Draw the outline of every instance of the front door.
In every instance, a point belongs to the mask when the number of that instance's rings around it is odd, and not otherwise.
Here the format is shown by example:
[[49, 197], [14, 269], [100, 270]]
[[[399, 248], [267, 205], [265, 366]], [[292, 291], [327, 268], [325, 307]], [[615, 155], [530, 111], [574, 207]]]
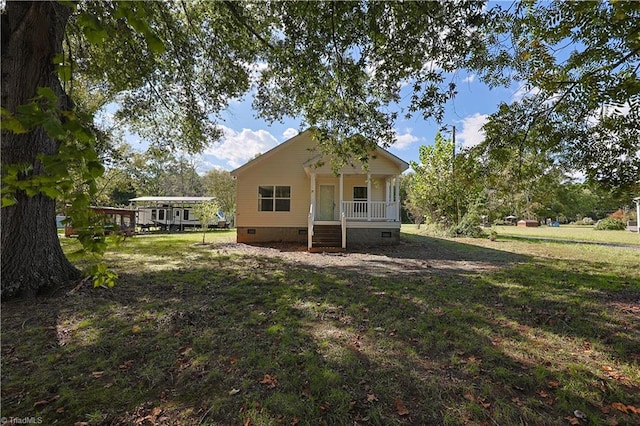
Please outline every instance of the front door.
[[317, 220], [322, 221], [334, 221], [334, 216], [335, 203], [334, 196], [335, 190], [334, 185], [319, 185], [319, 204]]

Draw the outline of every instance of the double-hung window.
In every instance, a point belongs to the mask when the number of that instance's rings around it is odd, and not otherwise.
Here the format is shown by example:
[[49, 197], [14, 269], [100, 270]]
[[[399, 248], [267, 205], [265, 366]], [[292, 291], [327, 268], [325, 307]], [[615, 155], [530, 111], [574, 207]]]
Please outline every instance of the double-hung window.
[[291, 199], [291, 186], [273, 186], [259, 186], [258, 191], [258, 211], [290, 211]]

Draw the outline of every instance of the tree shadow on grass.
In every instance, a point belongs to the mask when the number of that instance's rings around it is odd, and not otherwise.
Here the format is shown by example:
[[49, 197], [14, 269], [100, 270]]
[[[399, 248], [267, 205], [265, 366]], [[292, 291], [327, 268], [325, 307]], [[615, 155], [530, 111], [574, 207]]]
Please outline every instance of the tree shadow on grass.
[[[599, 305], [609, 300], [626, 300], [624, 284], [611, 286], [617, 277], [556, 270], [551, 262], [519, 263], [524, 257], [516, 257], [507, 269], [470, 278], [462, 267], [447, 274], [377, 274], [366, 268], [339, 268], [320, 270], [282, 258], [263, 257], [244, 254], [217, 262], [201, 258], [201, 265], [156, 272], [120, 272], [121, 283], [112, 290], [81, 289], [76, 293], [31, 301], [16, 301], [3, 304], [2, 367], [2, 417], [42, 416], [44, 423], [88, 421], [94, 424], [241, 424], [250, 418], [252, 424], [349, 424], [358, 423], [389, 424], [565, 424], [575, 409], [586, 413], [591, 423], [603, 422], [615, 415], [620, 424], [637, 422], [637, 415], [601, 411], [615, 401], [637, 406], [639, 381], [634, 353], [638, 324]], [[489, 261], [502, 254], [478, 250], [477, 261]], [[456, 254], [439, 252], [442, 259], [453, 259]], [[556, 276], [564, 276], [564, 284], [553, 281]], [[607, 336], [616, 336], [612, 346], [606, 341]], [[467, 257], [466, 247], [458, 256]], [[454, 251], [457, 243], [446, 247]]]

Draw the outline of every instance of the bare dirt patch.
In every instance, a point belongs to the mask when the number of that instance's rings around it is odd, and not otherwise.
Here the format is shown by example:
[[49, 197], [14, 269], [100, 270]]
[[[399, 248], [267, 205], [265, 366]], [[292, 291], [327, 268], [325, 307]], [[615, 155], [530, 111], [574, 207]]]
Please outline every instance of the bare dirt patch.
[[288, 243], [271, 243], [267, 245], [252, 245], [237, 243], [229, 243], [216, 246], [220, 250], [247, 255], [270, 258], [278, 258], [293, 264], [304, 265], [315, 268], [334, 268], [344, 270], [357, 270], [363, 273], [373, 275], [389, 275], [460, 274], [476, 274], [490, 272], [503, 267], [527, 261], [527, 256], [483, 248], [479, 250], [472, 246], [450, 241], [435, 239], [421, 242], [401, 241], [398, 246], [354, 247], [343, 253], [309, 253], [305, 245]]

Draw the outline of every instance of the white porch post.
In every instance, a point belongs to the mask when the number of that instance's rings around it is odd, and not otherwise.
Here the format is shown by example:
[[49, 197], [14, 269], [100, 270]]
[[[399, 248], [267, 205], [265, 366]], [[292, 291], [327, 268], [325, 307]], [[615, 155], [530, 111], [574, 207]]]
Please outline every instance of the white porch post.
[[371, 222], [371, 174], [367, 172], [367, 220]]
[[344, 207], [343, 203], [344, 199], [344, 175], [342, 172], [340, 175], [339, 191], [340, 207], [339, 212], [340, 210], [340, 217], [341, 219], [344, 213]]
[[391, 191], [390, 180], [387, 178], [385, 178], [385, 201], [387, 204], [391, 202]]
[[316, 203], [316, 190], [315, 192], [316, 184], [316, 175], [317, 174], [313, 173], [311, 174], [310, 185], [311, 204], [315, 217]]
[[396, 220], [401, 223], [401, 214], [400, 193], [400, 180], [399, 175], [395, 175], [395, 201], [397, 205], [397, 215]]
[[640, 197], [636, 198], [634, 200], [636, 204], [636, 219], [637, 233], [639, 233], [640, 235]]

